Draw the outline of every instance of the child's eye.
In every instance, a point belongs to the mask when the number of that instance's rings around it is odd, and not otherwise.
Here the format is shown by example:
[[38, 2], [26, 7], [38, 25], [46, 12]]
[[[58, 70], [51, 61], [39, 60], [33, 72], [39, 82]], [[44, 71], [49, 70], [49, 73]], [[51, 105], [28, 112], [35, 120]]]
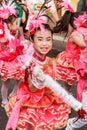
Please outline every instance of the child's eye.
[[42, 41], [42, 39], [38, 39], [38, 41]]
[[47, 39], [47, 41], [51, 41], [53, 39]]

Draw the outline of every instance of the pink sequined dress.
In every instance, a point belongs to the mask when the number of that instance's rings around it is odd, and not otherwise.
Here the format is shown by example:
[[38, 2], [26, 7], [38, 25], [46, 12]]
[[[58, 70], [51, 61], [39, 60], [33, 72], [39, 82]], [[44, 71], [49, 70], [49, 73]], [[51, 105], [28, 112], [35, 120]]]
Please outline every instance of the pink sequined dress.
[[80, 58], [76, 65], [76, 70], [78, 75], [78, 79], [77, 77], [78, 80], [77, 89], [77, 99], [80, 101], [82, 101], [82, 96], [83, 92], [87, 92], [87, 45], [86, 47], [83, 51], [82, 49], [81, 52]]
[[6, 130], [8, 130], [10, 127], [15, 129], [16, 127], [20, 130], [44, 130], [48, 128], [50, 129], [54, 128], [56, 129], [60, 129], [66, 126], [67, 120], [68, 120], [68, 116], [70, 112], [70, 107], [65, 103], [63, 101], [60, 97], [58, 97], [49, 89], [45, 86], [41, 89], [39, 89], [35, 88], [32, 82], [33, 78], [33, 76], [32, 71], [34, 66], [39, 65], [40, 67], [44, 72], [45, 73], [51, 76], [55, 80], [57, 80], [57, 64], [56, 59], [53, 59], [49, 57], [45, 57], [45, 59], [42, 59], [39, 57], [34, 53], [30, 64], [27, 68], [25, 72], [25, 81], [20, 83], [20, 84], [18, 87], [17, 95], [14, 96], [9, 99], [9, 104], [5, 107], [8, 116], [10, 116], [10, 117], [7, 124]]
[[[22, 53], [23, 47], [22, 45], [19, 49], [20, 51], [21, 49], [20, 54], [17, 54], [20, 52], [17, 53], [14, 49], [14, 47], [10, 48], [8, 47], [9, 43], [8, 41], [7, 45], [4, 46], [4, 50], [2, 45], [1, 44], [0, 58], [0, 62], [3, 64], [1, 65], [0, 66], [1, 79], [3, 80], [12, 79], [21, 79], [22, 78], [23, 80], [23, 74], [21, 73], [24, 73], [20, 68], [19, 62], [17, 65], [18, 60], [17, 62], [17, 56], [20, 55], [24, 54]], [[11, 42], [13, 42], [17, 43], [16, 40], [12, 40]]]

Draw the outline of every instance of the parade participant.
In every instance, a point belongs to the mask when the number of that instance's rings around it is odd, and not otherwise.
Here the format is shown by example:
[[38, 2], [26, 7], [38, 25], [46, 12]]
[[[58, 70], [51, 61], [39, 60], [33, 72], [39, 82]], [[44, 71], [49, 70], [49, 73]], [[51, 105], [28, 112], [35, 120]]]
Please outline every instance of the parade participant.
[[[19, 54], [19, 55], [23, 53], [22, 52], [23, 47], [21, 48], [19, 47], [19, 49], [20, 53], [16, 54], [18, 53], [15, 53], [15, 51], [13, 47], [15, 46], [15, 48], [18, 47], [20, 44], [20, 40], [21, 39], [17, 40], [16, 32], [18, 28], [17, 23], [16, 11], [15, 10], [12, 6], [4, 6], [3, 8], [3, 5], [0, 9], [0, 14], [1, 22], [0, 20], [1, 26], [1, 31], [0, 44], [1, 42], [0, 47], [0, 76], [2, 77], [0, 77], [2, 81], [1, 93], [2, 97], [2, 104], [0, 104], [4, 107], [8, 102], [8, 92], [9, 86], [8, 88], [10, 81], [9, 83], [9, 79], [14, 79], [11, 75], [11, 74], [8, 73], [11, 73], [11, 69], [12, 63], [15, 67], [15, 63], [16, 61], [14, 60], [17, 56]], [[11, 53], [10, 56], [5, 52], [8, 51]], [[12, 71], [13, 70], [14, 70], [13, 74], [12, 75], [13, 75], [15, 71], [15, 70], [13, 66]], [[18, 79], [17, 78], [15, 75], [16, 78], [15, 79], [16, 80], [20, 79], [18, 75]], [[9, 45], [11, 46], [9, 50]], [[14, 87], [15, 89], [16, 91], [16, 87]], [[11, 48], [12, 46], [13, 50]], [[17, 42], [17, 46], [16, 44]], [[20, 50], [21, 49], [21, 52]]]
[[[38, 129], [46, 130], [51, 129], [60, 129], [64, 127], [66, 125], [69, 113], [70, 113], [70, 108], [61, 98], [56, 96], [55, 93], [51, 91], [52, 90], [46, 87], [46, 86], [42, 84], [39, 86], [38, 81], [36, 84], [35, 82], [33, 72], [34, 66], [35, 66], [39, 65], [42, 70], [47, 74], [51, 76], [54, 80], [57, 80], [57, 75], [56, 70], [57, 68], [56, 59], [51, 59], [50, 57], [46, 56], [48, 53], [52, 48], [52, 40], [53, 34], [51, 29], [47, 22], [40, 18], [41, 17], [37, 18], [37, 14], [31, 21], [29, 31], [30, 29], [30, 38], [32, 42], [34, 50], [34, 53], [32, 54], [30, 64], [26, 64], [25, 67], [25, 80], [19, 83], [18, 90], [16, 95], [10, 98], [9, 99], [9, 103], [6, 107], [5, 109], [9, 118], [6, 128], [6, 130], [12, 128], [16, 129], [16, 127], [19, 129], [24, 129], [28, 130], [33, 129], [39, 130]], [[26, 60], [27, 62], [30, 58], [30, 55], [29, 54]], [[14, 122], [12, 122], [12, 118], [14, 117]], [[14, 113], [16, 112], [16, 117], [15, 117]], [[41, 90], [39, 87], [42, 86]], [[42, 34], [44, 33], [45, 35]]]
[[[67, 71], [68, 68], [69, 76], [73, 67], [73, 70], [74, 68], [73, 74], [76, 74], [77, 86], [77, 99], [81, 102], [82, 102], [84, 110], [87, 111], [87, 107], [86, 102], [85, 100], [87, 95], [86, 92], [86, 66], [83, 61], [83, 57], [86, 61], [86, 58], [84, 58], [84, 53], [86, 57], [86, 49], [85, 49], [87, 45], [87, 34], [86, 36], [87, 28], [87, 15], [86, 13], [82, 14], [79, 16], [80, 13], [76, 12], [73, 12], [73, 10], [67, 6], [67, 4], [66, 1], [64, 1], [66, 4], [65, 4], [68, 10], [69, 11], [66, 11], [64, 16], [62, 18], [58, 23], [58, 28], [55, 28], [55, 32], [68, 32], [69, 26], [70, 24], [73, 28], [69, 37], [68, 41], [66, 45], [66, 50], [58, 55], [58, 62], [60, 65], [59, 67], [61, 71], [63, 74], [63, 76], [62, 77], [60, 72], [60, 80], [64, 80], [65, 78], [65, 83], [66, 81], [69, 85], [69, 81], [70, 83], [68, 76], [67, 78], [67, 74], [66, 77], [64, 73], [64, 67]], [[87, 120], [86, 116], [87, 116], [86, 114], [83, 118], [79, 117], [69, 119], [67, 125], [66, 130], [74, 130], [75, 128], [79, 128], [87, 124]], [[66, 20], [66, 16], [67, 18], [67, 22], [65, 22]], [[68, 28], [67, 26], [68, 23]], [[71, 84], [73, 83], [72, 81]], [[66, 72], [65, 70], [65, 74]], [[64, 6], [64, 3], [63, 4]]]
[[[77, 25], [78, 31], [79, 32], [83, 32], [83, 36], [82, 36], [86, 44], [86, 48], [82, 50], [81, 50], [80, 54], [80, 58], [76, 64], [75, 67], [75, 69], [77, 73], [77, 81], [78, 79], [77, 88], [77, 96], [76, 94], [78, 101], [82, 102], [84, 110], [87, 112], [87, 105], [86, 101], [87, 95], [87, 84], [86, 86], [87, 82], [87, 15], [85, 12], [84, 15], [80, 16], [79, 17], [75, 19], [75, 24]], [[72, 118], [69, 119], [67, 125], [66, 130], [72, 130], [80, 128], [83, 126], [87, 125], [87, 115], [85, 115], [84, 118], [80, 118], [76, 117]]]
[[[72, 95], [68, 94], [66, 90], [61, 87], [61, 85], [56, 82], [54, 82], [58, 79], [57, 72], [57, 63], [55, 57], [54, 59], [46, 56], [48, 53], [52, 48], [52, 31], [49, 25], [43, 19], [35, 17], [31, 20], [30, 27], [30, 35], [32, 42], [34, 50], [34, 51], [31, 56], [29, 54], [28, 56], [25, 63], [25, 80], [19, 83], [17, 94], [9, 99], [9, 103], [6, 107], [5, 109], [9, 118], [6, 128], [6, 130], [8, 130], [11, 128], [15, 130], [16, 128], [20, 129], [31, 130], [31, 129], [36, 130], [40, 129], [43, 130], [54, 130], [63, 128], [66, 124], [70, 110], [70, 109], [69, 105], [73, 107], [76, 111], [83, 111], [84, 116], [85, 112], [82, 108], [82, 104], [76, 100], [75, 99]], [[29, 60], [31, 57], [30, 64], [26, 64], [27, 60]], [[39, 66], [40, 70], [39, 72], [36, 68]], [[22, 59], [25, 60], [25, 59], [26, 58]], [[14, 120], [11, 119], [15, 118], [14, 119]], [[44, 33], [45, 35], [42, 34]]]
[[[57, 62], [59, 65], [58, 67], [60, 71], [58, 72], [59, 74], [59, 79], [65, 82], [66, 86], [64, 87], [69, 87], [75, 83], [77, 83], [77, 75], [75, 69], [75, 63], [79, 60], [80, 56], [80, 50], [84, 49], [86, 46], [86, 44], [83, 37], [82, 37], [84, 33], [83, 31], [78, 31], [78, 28], [75, 27], [78, 25], [75, 25], [74, 20], [76, 18], [80, 15], [82, 15], [82, 14], [78, 12], [74, 12], [74, 11], [71, 7], [67, 2], [67, 1], [64, 0], [62, 4], [66, 9], [65, 13], [64, 14], [58, 22], [55, 28], [54, 27], [54, 32], [57, 33], [63, 33], [67, 36], [68, 32], [69, 34], [68, 39], [67, 41], [65, 50], [57, 55]], [[87, 30], [85, 27], [84, 30]]]
[[26, 4], [20, 0], [14, 0], [16, 1], [12, 0], [8, 2], [8, 4], [13, 5], [14, 4], [17, 14], [18, 23], [17, 21], [19, 29], [20, 30], [16, 33], [24, 33], [24, 30], [23, 29], [25, 28], [27, 20], [27, 18], [29, 14]]

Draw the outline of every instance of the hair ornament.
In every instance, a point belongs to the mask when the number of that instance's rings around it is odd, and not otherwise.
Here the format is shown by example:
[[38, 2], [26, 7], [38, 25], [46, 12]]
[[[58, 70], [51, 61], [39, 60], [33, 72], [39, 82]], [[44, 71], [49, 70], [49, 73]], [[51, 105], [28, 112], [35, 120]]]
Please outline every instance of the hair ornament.
[[15, 5], [10, 3], [7, 5], [3, 5], [5, 6], [0, 7], [0, 19], [6, 20], [4, 19], [6, 19], [10, 16], [12, 15], [16, 15]]
[[29, 35], [33, 35], [35, 33], [36, 29], [40, 27], [42, 33], [43, 32], [44, 32], [43, 24], [46, 24], [47, 22], [48, 21], [41, 19], [43, 18], [37, 18], [37, 13], [32, 19], [30, 22], [29, 31]]
[[41, 29], [41, 33], [45, 32], [44, 31], [43, 24], [47, 24], [47, 18], [51, 20], [53, 23], [53, 20], [46, 14], [46, 10], [49, 10], [47, 9], [51, 7], [47, 7], [46, 4], [47, 4], [52, 0], [45, 0], [45, 1], [41, 7], [40, 11], [37, 13], [35, 15], [31, 20], [29, 26], [29, 36], [33, 35], [37, 29], [38, 28], [39, 28]]
[[69, 0], [59, 0], [58, 4], [62, 7], [60, 8], [64, 7], [65, 9], [66, 10], [71, 12], [75, 12], [74, 11], [70, 5], [68, 1]]
[[76, 27], [76, 28], [81, 27], [86, 27], [87, 29], [87, 13], [85, 12], [84, 14], [79, 16], [80, 17], [74, 18], [74, 23]]

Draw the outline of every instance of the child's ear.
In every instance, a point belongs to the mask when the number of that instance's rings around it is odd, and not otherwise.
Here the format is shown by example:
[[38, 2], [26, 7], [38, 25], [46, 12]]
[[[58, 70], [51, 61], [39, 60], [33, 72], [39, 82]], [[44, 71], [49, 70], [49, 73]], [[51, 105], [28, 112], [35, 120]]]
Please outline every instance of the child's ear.
[[34, 42], [32, 38], [31, 39], [31, 35], [29, 38], [30, 42], [34, 43], [32, 42]]

